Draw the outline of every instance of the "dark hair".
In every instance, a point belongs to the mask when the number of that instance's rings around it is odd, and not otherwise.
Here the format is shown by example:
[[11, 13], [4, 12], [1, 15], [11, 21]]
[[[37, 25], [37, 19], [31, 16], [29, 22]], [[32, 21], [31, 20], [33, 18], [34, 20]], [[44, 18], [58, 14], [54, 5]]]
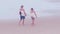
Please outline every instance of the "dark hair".
[[25, 6], [21, 5], [21, 9], [22, 8]]
[[33, 8], [30, 9], [33, 10]]

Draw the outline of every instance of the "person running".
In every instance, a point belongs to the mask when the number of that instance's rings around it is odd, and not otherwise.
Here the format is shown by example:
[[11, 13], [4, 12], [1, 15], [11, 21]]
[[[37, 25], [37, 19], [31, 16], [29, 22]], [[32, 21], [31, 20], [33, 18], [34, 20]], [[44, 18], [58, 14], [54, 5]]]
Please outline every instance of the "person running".
[[30, 13], [31, 14], [32, 24], [33, 25], [35, 21], [36, 16], [37, 17], [36, 13], [32, 7]]
[[24, 22], [26, 14], [25, 10], [23, 5], [22, 4], [19, 12], [20, 18], [19, 25], [22, 21], [23, 26], [24, 24]]

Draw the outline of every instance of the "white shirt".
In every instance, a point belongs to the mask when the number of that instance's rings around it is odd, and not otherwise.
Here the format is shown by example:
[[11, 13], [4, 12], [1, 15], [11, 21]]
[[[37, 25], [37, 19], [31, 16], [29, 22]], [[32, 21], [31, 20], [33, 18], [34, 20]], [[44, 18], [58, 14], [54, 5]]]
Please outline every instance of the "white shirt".
[[21, 15], [24, 16], [25, 16], [24, 11], [21, 11]]

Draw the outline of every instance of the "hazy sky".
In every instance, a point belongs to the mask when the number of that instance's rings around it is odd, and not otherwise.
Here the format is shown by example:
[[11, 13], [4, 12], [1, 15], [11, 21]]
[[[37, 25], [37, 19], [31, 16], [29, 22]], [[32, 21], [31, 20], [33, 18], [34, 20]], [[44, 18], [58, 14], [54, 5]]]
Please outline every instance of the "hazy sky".
[[[56, 9], [60, 9], [60, 2], [49, 2], [48, 0], [44, 1], [46, 0], [0, 0], [0, 19], [9, 19], [13, 18], [11, 19], [19, 18], [19, 14], [18, 13], [20, 6], [20, 5], [24, 5], [25, 10], [28, 15], [27, 14], [27, 18], [29, 16], [30, 8], [33, 7], [38, 14], [39, 17], [41, 15], [39, 14], [43, 15], [43, 13], [40, 13], [44, 10]], [[45, 12], [44, 14], [46, 14]]]

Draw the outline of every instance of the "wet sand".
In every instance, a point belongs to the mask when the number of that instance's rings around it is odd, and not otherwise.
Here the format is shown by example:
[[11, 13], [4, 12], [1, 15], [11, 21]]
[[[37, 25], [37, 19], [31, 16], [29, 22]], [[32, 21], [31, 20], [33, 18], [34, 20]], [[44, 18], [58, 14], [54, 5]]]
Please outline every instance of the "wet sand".
[[6, 20], [0, 20], [0, 34], [60, 34], [60, 16], [49, 16], [45, 17], [40, 17], [36, 19], [35, 23], [36, 24], [32, 26], [31, 23], [31, 19], [26, 19], [25, 21], [25, 25], [24, 26], [22, 25], [18, 25], [18, 19]]

